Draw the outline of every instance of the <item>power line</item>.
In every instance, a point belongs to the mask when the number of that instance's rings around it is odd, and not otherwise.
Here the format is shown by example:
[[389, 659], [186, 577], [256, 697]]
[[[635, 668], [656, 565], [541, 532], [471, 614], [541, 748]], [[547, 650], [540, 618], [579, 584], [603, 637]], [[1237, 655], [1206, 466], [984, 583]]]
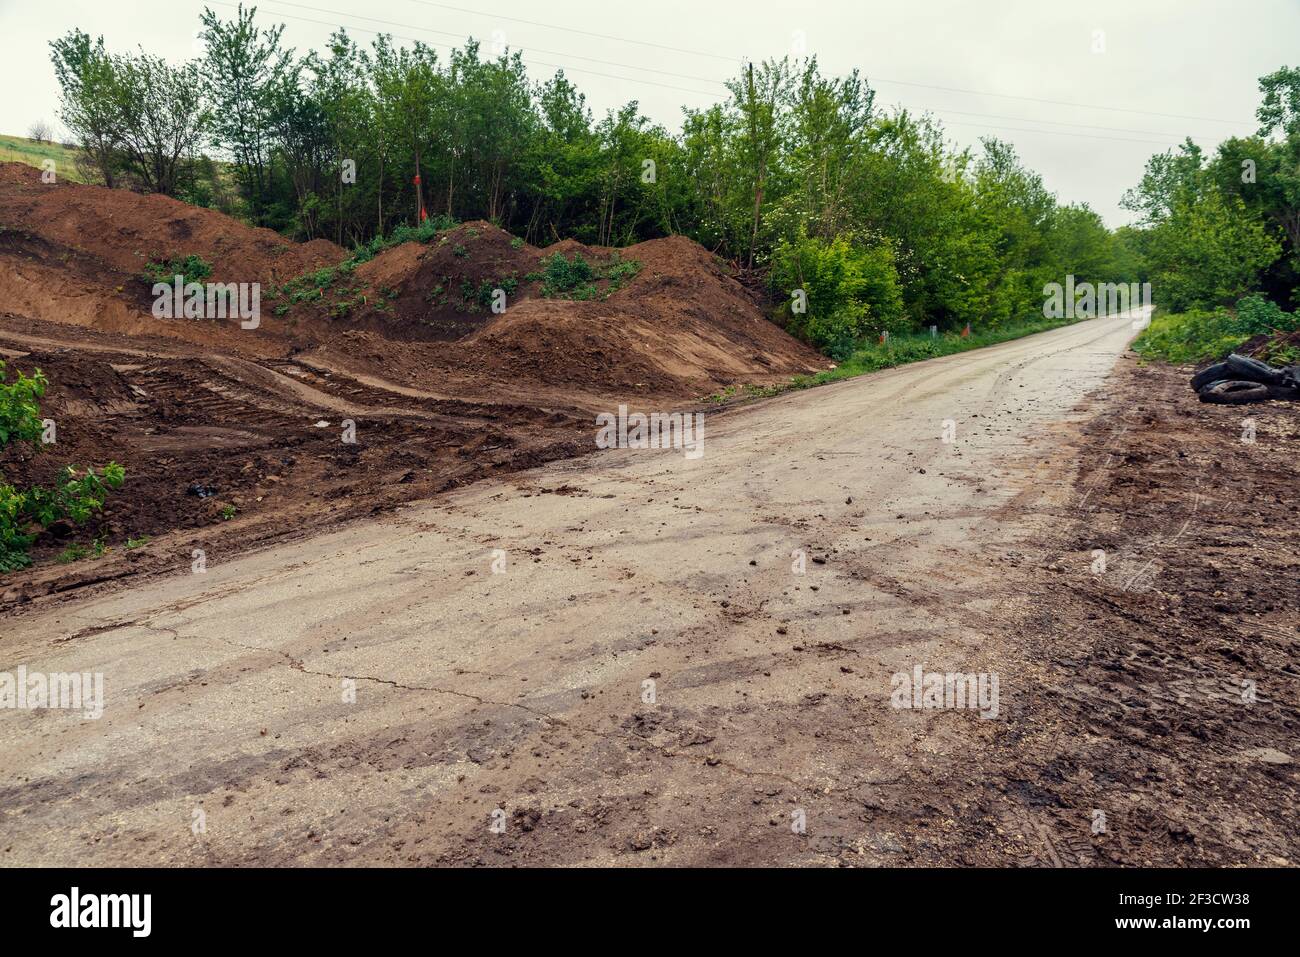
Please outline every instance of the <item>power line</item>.
[[[990, 128], [1008, 131], [1035, 134], [1043, 134], [1124, 142], [1139, 143], [1158, 146], [1168, 146], [1168, 141], [1161, 141], [1104, 136], [1096, 134], [1076, 133], [1065, 131], [1038, 129], [1029, 129], [1014, 127], [996, 126]], [[970, 123], [962, 121], [947, 121], [947, 125], [985, 128], [983, 124]]]
[[1156, 116], [1167, 118], [1213, 122], [1241, 126], [1240, 121], [1215, 118], [1166, 113], [1047, 99], [1018, 95], [997, 93], [926, 84], [876, 77], [874, 82], [931, 89], [970, 95], [1009, 98], [1054, 105]]
[[[577, 54], [544, 49], [539, 47], [528, 47], [530, 51], [550, 55], [567, 57], [608, 66], [621, 67], [683, 79], [725, 85], [722, 81], [715, 80], [711, 78], [683, 74], [616, 61], [609, 61]], [[372, 22], [389, 26], [420, 30], [424, 32], [464, 39], [464, 34], [380, 19], [363, 15], [328, 9], [282, 0], [271, 0], [276, 4]]]
[[[658, 87], [713, 98], [717, 97], [718, 93], [682, 87], [637, 77], [628, 77], [554, 63], [548, 61], [532, 59], [532, 64], [605, 78]], [[338, 21], [325, 21], [282, 12], [277, 10], [268, 10], [277, 16], [319, 25], [378, 35], [382, 32]], [[390, 34], [396, 38], [446, 49], [455, 49], [454, 45], [398, 34]], [[204, 0], [204, 2], [233, 9], [237, 8], [238, 4], [219, 0]], [[405, 24], [393, 24], [422, 31], [426, 28]], [[338, 12], [314, 7], [305, 7], [325, 13]], [[527, 60], [531, 59], [529, 54], [521, 54]], [[428, 31], [442, 33], [445, 31]]]
[[[1055, 125], [1120, 133], [1129, 133], [1165, 137], [1176, 137], [1181, 139], [1185, 134], [1160, 131], [1140, 130], [1124, 128], [1116, 128], [1033, 118], [1009, 116], [965, 111], [942, 107], [925, 107], [926, 111], [949, 113], [960, 115], [1013, 121], [1018, 122], [1045, 123]], [[1208, 138], [1193, 136], [1192, 138]]]
[[[1017, 99], [1060, 106], [1155, 116], [1165, 118], [1202, 121], [1241, 126], [1240, 121], [1223, 119], [1056, 100], [1011, 94], [1007, 94], [883, 78], [877, 78], [876, 82], [931, 89], [968, 95]], [[420, 5], [473, 14], [565, 32], [619, 42], [641, 45], [684, 54], [711, 58], [733, 63], [741, 62], [744, 58], [666, 45], [625, 37], [596, 33], [560, 25], [512, 17], [424, 0], [407, 0]]]
[[722, 60], [735, 63], [740, 59], [710, 52], [694, 50], [656, 43], [649, 41], [598, 33], [536, 21], [432, 2], [428, 0], [408, 0], [420, 5], [483, 16], [505, 21], [514, 22], [601, 39], [639, 45], [667, 51]]
[[[643, 84], [706, 97], [717, 98], [719, 93], [683, 87], [638, 77], [623, 76], [537, 59], [530, 54], [521, 52], [521, 56], [532, 65], [545, 67], [638, 84]], [[1020, 122], [1041, 123], [1121, 133], [1134, 133], [1182, 138], [1177, 134], [1071, 123], [1064, 121], [1046, 120], [1024, 117], [1015, 117], [943, 108], [928, 108], [930, 112], [949, 112], [954, 114]], [[373, 23], [464, 39], [459, 33], [355, 14], [284, 0], [270, 0], [271, 3], [342, 17], [365, 20]], [[1162, 146], [1169, 146], [1169, 140], [1157, 141], [1081, 133], [1077, 134], [1059, 130], [1041, 130], [1001, 126], [993, 128], [1008, 131], [1060, 135]], [[549, 55], [569, 56], [601, 64], [622, 65], [628, 68], [726, 86], [721, 81], [624, 64], [555, 51], [541, 50]], [[299, 21], [378, 35], [382, 32], [340, 21], [325, 21], [269, 9], [271, 14]], [[390, 34], [397, 38], [447, 49], [455, 49], [454, 45], [397, 34]], [[220, 0], [208, 0], [216, 5], [235, 8], [237, 4]], [[948, 121], [950, 125], [974, 127], [980, 125], [958, 121]], [[877, 82], [894, 82], [881, 79]], [[430, 6], [445, 6], [431, 3]]]

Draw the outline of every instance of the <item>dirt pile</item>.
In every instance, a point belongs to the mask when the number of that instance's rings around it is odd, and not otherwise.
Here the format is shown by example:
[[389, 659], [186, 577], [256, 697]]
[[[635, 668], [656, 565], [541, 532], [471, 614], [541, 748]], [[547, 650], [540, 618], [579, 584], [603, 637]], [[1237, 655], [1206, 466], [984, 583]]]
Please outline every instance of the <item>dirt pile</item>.
[[[405, 243], [361, 264], [327, 241], [296, 245], [277, 235], [165, 197], [73, 184], [42, 184], [39, 171], [17, 164], [0, 165], [0, 344], [23, 371], [39, 365], [51, 379], [42, 412], [58, 422], [59, 444], [42, 454], [9, 447], [0, 456], [4, 479], [18, 485], [51, 484], [63, 466], [124, 465], [128, 481], [85, 528], [44, 534], [33, 549], [37, 567], [3, 581], [0, 604], [154, 568], [183, 568], [192, 546], [231, 551], [369, 513], [483, 477], [595, 450], [593, 413], [628, 405], [639, 411], [667, 411], [698, 405], [703, 397], [733, 383], [766, 384], [826, 366], [824, 359], [765, 319], [762, 304], [709, 253], [686, 238], [659, 239], [620, 251], [566, 241], [540, 250], [485, 222], [465, 223], [421, 243]], [[262, 283], [260, 325], [244, 330], [237, 319], [155, 319], [146, 264], [192, 256], [211, 264], [210, 281]], [[341, 439], [345, 419], [356, 424], [356, 444]], [[505, 313], [492, 310], [497, 289], [505, 294]], [[56, 563], [75, 544], [76, 562]]]
[[0, 163], [0, 301], [10, 313], [137, 338], [160, 336], [227, 351], [264, 355], [282, 354], [288, 347], [275, 333], [248, 335], [234, 322], [157, 320], [151, 315], [153, 279], [146, 277], [146, 265], [199, 256], [211, 265], [211, 281], [269, 283], [340, 261], [346, 254], [330, 242], [291, 243], [270, 230], [250, 228], [216, 211], [195, 207], [167, 197], [65, 182], [42, 183], [40, 171], [22, 164]]
[[[625, 398], [674, 396], [696, 398], [737, 382], [768, 382], [827, 367], [824, 358], [767, 320], [756, 296], [728, 274], [722, 262], [685, 236], [653, 240], [620, 250], [565, 241], [540, 250], [483, 221], [448, 230], [428, 245], [409, 243], [386, 251], [304, 300], [307, 311], [383, 337], [413, 340], [396, 360], [408, 376], [459, 374]], [[493, 295], [504, 295], [505, 312], [493, 312]], [[300, 316], [302, 307], [290, 306], [289, 317]]]
[[109, 268], [132, 276], [142, 274], [146, 264], [197, 255], [212, 264], [214, 281], [267, 283], [286, 280], [304, 272], [342, 261], [346, 252], [325, 239], [302, 244], [290, 242], [273, 231], [246, 226], [217, 211], [194, 206], [172, 198], [68, 182], [42, 183], [40, 170], [18, 163], [0, 163], [0, 225], [61, 248], [72, 256], [91, 256]]
[[465, 343], [514, 375], [534, 374], [553, 384], [578, 385], [595, 380], [618, 392], [643, 389], [704, 393], [724, 385], [813, 371], [827, 366], [825, 359], [767, 320], [747, 289], [725, 272], [721, 264], [699, 245], [681, 236], [644, 242], [621, 251], [625, 259], [640, 263], [640, 269], [626, 286], [600, 301], [533, 300], [522, 303], [477, 332]]
[[[825, 360], [766, 319], [760, 302], [703, 248], [683, 237], [654, 240], [621, 250], [564, 241], [541, 250], [484, 221], [470, 222], [442, 232], [428, 243], [405, 243], [359, 265], [331, 242], [291, 243], [269, 230], [250, 228], [218, 212], [164, 197], [69, 183], [42, 184], [39, 171], [21, 164], [0, 164], [0, 296], [13, 313], [137, 338], [162, 336], [225, 353], [262, 358], [306, 357], [322, 364], [410, 385], [438, 381], [439, 393], [492, 402], [501, 390], [510, 401], [529, 402], [530, 389], [554, 406], [570, 391], [584, 408], [626, 398], [682, 402], [740, 383], [764, 384], [825, 367]], [[146, 264], [182, 260], [190, 255], [211, 263], [211, 281], [263, 283], [260, 327], [245, 332], [232, 320], [161, 320], [151, 316], [152, 280], [145, 278]], [[493, 310], [504, 294], [505, 312]]]

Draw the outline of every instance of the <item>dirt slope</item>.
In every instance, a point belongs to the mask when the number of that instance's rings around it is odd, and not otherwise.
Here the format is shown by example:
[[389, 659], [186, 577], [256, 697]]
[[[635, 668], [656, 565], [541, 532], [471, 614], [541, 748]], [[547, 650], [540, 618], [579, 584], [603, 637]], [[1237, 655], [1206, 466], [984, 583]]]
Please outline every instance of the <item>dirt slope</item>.
[[91, 256], [110, 268], [132, 275], [141, 273], [146, 263], [199, 254], [213, 265], [213, 280], [264, 283], [287, 280], [308, 270], [338, 262], [346, 255], [342, 249], [323, 239], [304, 244], [292, 243], [271, 230], [248, 227], [217, 211], [197, 207], [169, 197], [67, 182], [42, 183], [40, 170], [19, 163], [0, 163], [0, 223], [5, 229], [29, 233], [72, 254]]
[[[464, 223], [427, 245], [409, 243], [386, 251], [325, 290], [322, 298], [291, 307], [287, 321], [321, 323], [344, 312], [340, 325], [410, 342], [398, 355], [383, 357], [388, 367], [412, 376], [465, 374], [634, 399], [699, 396], [736, 382], [764, 382], [826, 367], [826, 360], [766, 319], [760, 303], [708, 252], [684, 236], [653, 240], [619, 250], [567, 241], [542, 249], [529, 246], [487, 222]], [[602, 273], [619, 264], [637, 263], [640, 271], [621, 280], [595, 278], [593, 299], [545, 298], [539, 276], [547, 258], [580, 256]], [[506, 312], [496, 316], [489, 306], [494, 288], [508, 290]]]
[[[20, 485], [51, 483], [62, 466], [125, 465], [128, 482], [86, 526], [43, 534], [35, 548], [37, 568], [8, 575], [0, 586], [0, 605], [164, 566], [198, 546], [229, 551], [360, 516], [490, 475], [595, 450], [593, 413], [627, 404], [643, 412], [695, 406], [723, 385], [778, 381], [826, 365], [820, 357], [764, 318], [760, 304], [704, 249], [684, 238], [658, 240], [620, 251], [565, 242], [541, 251], [484, 222], [466, 223], [423, 244], [405, 243], [356, 268], [325, 269], [343, 261], [344, 251], [324, 241], [302, 245], [168, 198], [73, 184], [43, 184], [36, 169], [0, 163], [0, 347], [23, 372], [41, 367], [52, 380], [43, 411], [58, 422], [59, 443], [38, 456], [23, 448], [0, 452], [5, 479]], [[210, 261], [214, 280], [263, 283], [261, 327], [245, 331], [236, 320], [156, 320], [144, 263], [194, 255]], [[637, 275], [594, 279], [589, 302], [542, 298], [542, 260], [556, 253], [580, 255], [604, 272], [629, 259], [641, 263]], [[63, 566], [54, 558], [98, 541], [109, 554]], [[482, 298], [507, 278], [511, 290], [505, 315], [495, 315]], [[342, 420], [356, 422], [356, 445], [340, 444]], [[126, 552], [125, 543], [146, 537], [150, 543]]]
[[[11, 313], [136, 337], [160, 335], [228, 353], [270, 358], [293, 355], [406, 384], [437, 379], [446, 389], [490, 401], [494, 388], [504, 388], [511, 401], [526, 401], [533, 387], [551, 404], [572, 388], [589, 407], [593, 396], [690, 400], [737, 382], [764, 382], [824, 367], [825, 360], [765, 319], [760, 304], [704, 249], [682, 237], [651, 241], [622, 251], [565, 242], [540, 250], [485, 222], [464, 223], [427, 244], [411, 243], [389, 250], [353, 271], [340, 269], [321, 286], [301, 277], [345, 260], [345, 251], [325, 241], [294, 245], [269, 230], [249, 228], [220, 213], [170, 199], [71, 183], [43, 184], [37, 169], [0, 163], [0, 298]], [[142, 276], [145, 263], [198, 255], [213, 264], [212, 280], [263, 283], [261, 327], [242, 331], [236, 321], [158, 320], [151, 315], [151, 283]], [[580, 255], [601, 269], [625, 259], [642, 263], [640, 273], [619, 283], [597, 278], [592, 301], [544, 299], [536, 276], [545, 256]], [[509, 288], [507, 311], [497, 316], [488, 308], [492, 288]]]

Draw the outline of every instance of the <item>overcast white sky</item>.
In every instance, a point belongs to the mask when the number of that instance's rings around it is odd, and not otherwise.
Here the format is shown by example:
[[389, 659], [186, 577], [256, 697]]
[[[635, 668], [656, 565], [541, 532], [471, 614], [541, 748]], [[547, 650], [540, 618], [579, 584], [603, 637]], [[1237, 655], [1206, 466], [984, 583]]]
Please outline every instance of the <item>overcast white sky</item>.
[[[1086, 201], [1114, 226], [1130, 219], [1117, 205], [1124, 190], [1137, 182], [1147, 157], [1191, 135], [1209, 149], [1225, 136], [1253, 132], [1258, 77], [1283, 65], [1300, 65], [1300, 0], [888, 0], [750, 0], [557, 0], [545, 4], [529, 0], [266, 0], [258, 4], [260, 21], [285, 23], [288, 43], [300, 50], [319, 45], [337, 24], [368, 45], [376, 30], [449, 47], [474, 34], [489, 46], [496, 30], [511, 47], [523, 50], [534, 80], [561, 66], [581, 86], [596, 114], [634, 98], [658, 122], [677, 130], [681, 105], [703, 106], [726, 94], [719, 82], [736, 71], [743, 59], [786, 55], [802, 38], [828, 74], [860, 68], [878, 94], [877, 102], [931, 111], [943, 119], [952, 139], [964, 146], [989, 133], [1011, 141], [1064, 201]], [[0, 133], [25, 135], [33, 120], [57, 120], [57, 87], [48, 58], [48, 41], [75, 27], [104, 38], [110, 50], [145, 49], [177, 61], [192, 57], [202, 0], [0, 0]], [[205, 0], [223, 19], [234, 15], [234, 3]], [[1094, 31], [1104, 31], [1104, 52], [1093, 52]]]

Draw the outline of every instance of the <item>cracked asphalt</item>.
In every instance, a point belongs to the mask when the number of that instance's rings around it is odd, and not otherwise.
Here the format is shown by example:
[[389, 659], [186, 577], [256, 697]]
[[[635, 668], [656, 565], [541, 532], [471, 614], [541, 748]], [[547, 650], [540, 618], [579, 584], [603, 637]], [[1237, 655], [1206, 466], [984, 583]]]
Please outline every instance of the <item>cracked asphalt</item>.
[[[0, 863], [9, 865], [474, 864], [746, 864], [893, 863], [910, 847], [906, 810], [885, 792], [903, 779], [942, 787], [962, 786], [962, 758], [1019, 719], [1006, 650], [1023, 579], [1038, 572], [997, 561], [1045, 526], [1075, 467], [1061, 441], [1082, 396], [1101, 386], [1134, 332], [1129, 318], [1107, 318], [706, 416], [705, 453], [695, 461], [676, 451], [610, 451], [483, 483], [338, 531], [176, 574], [114, 593], [13, 617], [0, 625], [0, 671], [103, 672], [106, 690], [102, 719], [59, 710], [0, 710], [0, 743], [8, 773], [0, 786]], [[1002, 672], [1003, 718], [891, 708], [891, 676], [920, 664], [930, 671]]]

